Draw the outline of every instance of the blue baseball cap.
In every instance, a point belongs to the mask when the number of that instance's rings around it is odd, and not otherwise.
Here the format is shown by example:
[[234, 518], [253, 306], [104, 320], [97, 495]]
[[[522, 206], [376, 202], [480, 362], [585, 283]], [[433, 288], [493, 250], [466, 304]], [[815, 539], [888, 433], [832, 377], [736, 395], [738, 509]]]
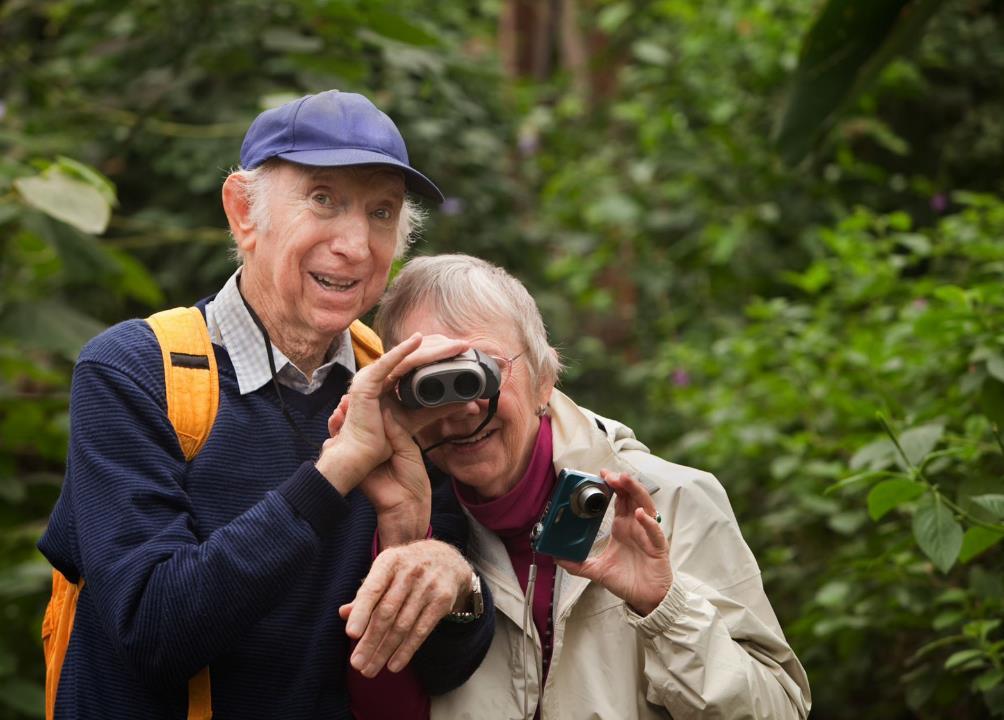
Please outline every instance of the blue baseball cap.
[[323, 167], [343, 167], [373, 164], [396, 167], [402, 171], [407, 189], [440, 203], [445, 199], [442, 193], [427, 177], [411, 167], [403, 138], [392, 120], [363, 95], [331, 90], [307, 96], [263, 112], [253, 121], [244, 138], [241, 150], [241, 168], [253, 169], [276, 157], [298, 164]]

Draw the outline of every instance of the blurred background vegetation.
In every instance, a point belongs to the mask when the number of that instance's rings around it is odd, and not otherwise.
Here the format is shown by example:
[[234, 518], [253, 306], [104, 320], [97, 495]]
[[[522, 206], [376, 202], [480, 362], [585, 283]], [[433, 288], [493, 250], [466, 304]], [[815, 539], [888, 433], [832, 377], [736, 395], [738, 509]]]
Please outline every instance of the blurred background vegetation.
[[365, 92], [402, 127], [415, 163], [447, 192], [414, 252], [466, 251], [505, 265], [531, 286], [569, 366], [563, 387], [588, 407], [626, 421], [657, 454], [717, 473], [759, 560], [773, 605], [812, 680], [815, 718], [978, 718], [1004, 715], [1004, 441], [1004, 3], [1000, 0], [556, 0], [223, 0], [5, 0], [0, 12], [0, 718], [40, 717], [43, 668], [38, 637], [50, 572], [34, 547], [60, 486], [66, 441], [69, 376], [80, 345], [108, 324], [214, 293], [231, 270], [218, 190], [250, 121], [264, 107], [330, 87]]

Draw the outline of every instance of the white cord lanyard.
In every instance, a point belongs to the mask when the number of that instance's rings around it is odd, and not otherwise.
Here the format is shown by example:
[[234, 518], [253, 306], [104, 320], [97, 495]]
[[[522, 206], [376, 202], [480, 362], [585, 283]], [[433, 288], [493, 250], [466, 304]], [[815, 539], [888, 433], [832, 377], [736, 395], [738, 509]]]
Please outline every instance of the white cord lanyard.
[[[529, 720], [529, 696], [527, 667], [528, 663], [527, 648], [527, 635], [530, 629], [531, 611], [537, 574], [536, 554], [531, 545], [531, 561], [524, 601], [522, 643], [522, 663], [524, 696], [523, 697], [523, 720]], [[541, 692], [537, 697], [543, 697]]]

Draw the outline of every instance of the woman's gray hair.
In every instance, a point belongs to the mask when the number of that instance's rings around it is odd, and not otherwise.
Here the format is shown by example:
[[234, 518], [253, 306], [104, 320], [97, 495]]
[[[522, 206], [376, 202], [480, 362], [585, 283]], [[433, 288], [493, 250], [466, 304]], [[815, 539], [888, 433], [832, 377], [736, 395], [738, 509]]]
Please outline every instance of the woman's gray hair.
[[[238, 169], [230, 173], [240, 178], [248, 201], [250, 221], [260, 230], [267, 231], [271, 222], [270, 210], [266, 198], [271, 191], [272, 178], [275, 170], [279, 168], [284, 161], [275, 158], [252, 170]], [[406, 196], [399, 216], [395, 254], [396, 258], [403, 257], [414, 240], [419, 235], [426, 216], [425, 210], [418, 204]], [[236, 260], [241, 261], [241, 253], [235, 244], [232, 251]]]
[[389, 348], [402, 340], [403, 325], [413, 310], [424, 307], [435, 313], [438, 320], [458, 335], [474, 330], [510, 325], [522, 344], [528, 366], [535, 382], [556, 383], [562, 366], [557, 351], [549, 345], [543, 320], [536, 303], [522, 283], [503, 269], [483, 260], [463, 254], [446, 254], [413, 258], [399, 272], [382, 298], [375, 317], [374, 328]]

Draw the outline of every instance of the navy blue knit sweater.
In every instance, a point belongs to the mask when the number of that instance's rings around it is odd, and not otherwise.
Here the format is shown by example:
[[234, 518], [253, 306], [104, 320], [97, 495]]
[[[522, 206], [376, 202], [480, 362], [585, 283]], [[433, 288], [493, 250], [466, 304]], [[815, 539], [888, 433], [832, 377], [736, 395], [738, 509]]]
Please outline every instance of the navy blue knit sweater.
[[[358, 490], [342, 498], [311, 464], [327, 434], [326, 421], [346, 389], [346, 374], [335, 368], [320, 391], [305, 396], [283, 387], [283, 397], [303, 435], [317, 446], [308, 448], [282, 416], [272, 384], [241, 397], [231, 361], [223, 348], [216, 347], [220, 379], [220, 403], [216, 421], [205, 447], [191, 463], [186, 463], [167, 415], [162, 360], [158, 344], [146, 322], [133, 320], [115, 326], [88, 343], [79, 357], [72, 381], [70, 445], [64, 487], [38, 548], [70, 580], [85, 579], [57, 695], [57, 718], [185, 718], [187, 710], [187, 680], [204, 666], [210, 667], [214, 720], [261, 718], [350, 718], [346, 684], [348, 642], [337, 608], [352, 599], [370, 565], [376, 513]], [[431, 694], [455, 688], [474, 671], [489, 646], [495, 621], [489, 597], [483, 620], [469, 624], [440, 623], [411, 664]], [[466, 542], [467, 526], [447, 483], [434, 477], [433, 534], [461, 546]]]

